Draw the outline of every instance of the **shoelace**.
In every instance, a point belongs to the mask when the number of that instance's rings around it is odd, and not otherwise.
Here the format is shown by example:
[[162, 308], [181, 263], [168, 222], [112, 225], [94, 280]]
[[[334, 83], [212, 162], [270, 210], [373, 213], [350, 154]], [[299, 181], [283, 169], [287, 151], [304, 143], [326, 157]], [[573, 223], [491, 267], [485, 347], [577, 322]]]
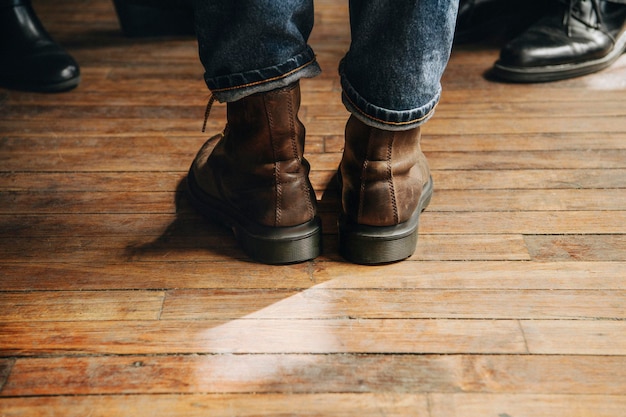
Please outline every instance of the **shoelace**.
[[204, 133], [206, 129], [206, 127], [208, 120], [215, 98], [213, 95], [211, 95], [207, 104], [205, 111], [204, 120], [202, 129], [202, 133]]
[[[589, 27], [595, 29], [599, 29], [603, 26], [600, 3], [600, 0], [561, 0], [561, 2], [566, 4], [567, 8], [565, 11], [563, 19], [563, 24], [567, 29], [567, 35], [570, 36], [572, 35], [571, 30], [571, 22], [575, 19], [579, 21]], [[596, 16], [596, 20], [595, 24], [593, 24], [587, 20], [576, 19], [575, 14], [580, 4], [587, 1], [590, 1]]]

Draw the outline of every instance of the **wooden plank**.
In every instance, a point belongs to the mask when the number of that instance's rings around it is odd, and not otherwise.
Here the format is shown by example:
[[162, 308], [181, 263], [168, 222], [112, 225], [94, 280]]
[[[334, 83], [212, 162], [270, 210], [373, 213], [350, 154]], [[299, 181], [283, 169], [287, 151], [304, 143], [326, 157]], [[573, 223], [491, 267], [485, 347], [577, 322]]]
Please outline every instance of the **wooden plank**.
[[431, 234], [439, 233], [446, 234], [484, 233], [489, 234], [599, 234], [620, 234], [626, 232], [626, 211], [582, 211], [546, 212], [434, 212], [426, 210], [420, 218], [420, 229], [422, 233]]
[[57, 263], [1, 263], [0, 268], [3, 278], [0, 282], [0, 291], [57, 290], [170, 289], [176, 288], [203, 289], [306, 289], [315, 285], [322, 288], [392, 288], [409, 289], [414, 288], [437, 289], [468, 289], [619, 290], [626, 290], [624, 275], [626, 262], [581, 262], [453, 261], [405, 262], [382, 266], [360, 266], [341, 261], [316, 261], [296, 265], [274, 266], [256, 264], [248, 260], [230, 259], [226, 261], [194, 262], [119, 262], [103, 260], [86, 263], [63, 262]]
[[[202, 227], [202, 233], [191, 235], [171, 233], [156, 238], [152, 237], [115, 236], [111, 237], [80, 237], [14, 238], [0, 238], [0, 264], [8, 262], [51, 263], [124, 262], [192, 262], [225, 261], [247, 258], [238, 246], [230, 230], [218, 225], [208, 224]], [[415, 253], [409, 258], [414, 261], [427, 260], [437, 261], [446, 260], [531, 260], [522, 235], [423, 235], [419, 237], [419, 244]], [[318, 260], [331, 259], [339, 262], [337, 236], [324, 236], [324, 253]]]
[[356, 266], [341, 262], [332, 262], [316, 263], [317, 268], [313, 277], [323, 288], [429, 288], [452, 289], [540, 289], [548, 290], [559, 289], [626, 289], [623, 270], [626, 265], [622, 262], [477, 262], [445, 262], [406, 262], [382, 266]]
[[[18, 192], [4, 193], [0, 195], [0, 214], [10, 214], [18, 211], [24, 214], [65, 213], [79, 214], [84, 213], [172, 213], [192, 210], [187, 197], [186, 183], [180, 183], [178, 192], [121, 191], [115, 192], [68, 192], [57, 190], [53, 192]], [[614, 189], [585, 189], [583, 190], [516, 190], [512, 192], [504, 192], [500, 190], [437, 190], [428, 211], [479, 212], [516, 211], [618, 211], [626, 208], [626, 193], [616, 193]], [[325, 200], [331, 202], [329, 195]]]
[[[0, 235], [32, 238], [81, 236], [86, 237], [121, 236], [135, 236], [140, 243], [143, 237], [150, 236], [155, 240], [159, 236], [167, 236], [173, 234], [180, 236], [206, 236], [215, 225], [193, 213], [176, 215], [172, 214], [153, 214], [127, 213], [125, 214], [101, 214], [86, 216], [79, 214], [61, 214], [39, 215], [20, 214], [16, 215], [0, 215]], [[449, 235], [470, 234], [474, 235], [489, 234], [621, 234], [626, 232], [626, 211], [502, 212], [438, 212], [426, 210], [420, 219], [420, 231], [424, 234], [442, 234]], [[327, 217], [323, 225], [325, 233], [336, 233], [336, 221], [334, 217]], [[218, 252], [220, 248], [209, 248]]]
[[110, 106], [96, 105], [92, 106], [80, 105], [69, 106], [29, 105], [12, 105], [8, 107], [4, 115], [6, 120], [31, 120], [35, 118], [40, 120], [53, 119], [87, 119], [91, 118], [108, 119], [119, 119], [136, 118], [141, 123], [153, 119], [188, 119], [195, 114], [198, 120], [202, 119], [205, 110], [203, 105], [172, 105], [164, 103], [160, 105]]
[[[589, 101], [590, 106], [582, 107], [579, 102], [567, 101], [558, 102], [558, 106], [556, 110], [554, 101], [549, 102], [533, 100], [523, 101], [505, 99], [483, 102], [473, 102], [469, 110], [467, 100], [471, 98], [469, 94], [456, 102], [448, 97], [437, 106], [436, 114], [439, 119], [451, 117], [478, 117], [484, 119], [508, 118], [512, 113], [524, 117], [533, 116], [537, 118], [551, 119], [556, 116], [579, 117], [597, 116], [602, 117], [618, 117], [624, 115], [624, 111], [619, 104], [621, 98], [616, 95], [614, 99], [606, 98], [602, 101], [603, 95], [599, 95], [595, 100]], [[584, 112], [586, 107], [588, 111]]]
[[422, 147], [426, 153], [435, 152], [462, 151], [479, 153], [483, 152], [504, 151], [568, 151], [577, 150], [584, 153], [594, 150], [605, 149], [610, 150], [626, 148], [624, 142], [626, 136], [624, 132], [607, 133], [600, 135], [596, 132], [546, 132], [520, 135], [516, 134], [493, 134], [489, 133], [479, 134], [467, 134], [455, 135], [450, 133], [438, 135], [428, 133], [427, 125], [425, 125], [422, 137]]
[[195, 354], [293, 353], [312, 354], [345, 353], [462, 353], [502, 354], [526, 353], [526, 346], [517, 321], [511, 320], [362, 320], [342, 319], [302, 320], [280, 319], [276, 320], [240, 319], [231, 321], [208, 320], [204, 321], [134, 321], [132, 326], [122, 321], [72, 322], [0, 323], [0, 356], [27, 356], [79, 354]]
[[157, 176], [152, 172], [125, 172], [72, 172], [70, 181], [67, 172], [50, 172], [46, 173], [36, 172], [0, 172], [0, 182], [3, 192], [9, 194], [13, 192], [45, 192], [53, 194], [57, 192], [84, 192], [102, 193], [113, 192], [111, 193], [133, 190], [137, 192], [150, 192], [171, 193], [177, 190], [180, 184], [186, 177], [186, 171], [174, 172], [159, 172]]
[[30, 396], [144, 394], [245, 393], [254, 392], [258, 394], [279, 392], [302, 393], [375, 393], [379, 392], [442, 393], [499, 393], [586, 394], [619, 395], [624, 393], [626, 388], [626, 357], [495, 355], [491, 356], [457, 355], [358, 355], [348, 354], [314, 355], [270, 354], [265, 355], [108, 356], [94, 357], [21, 358], [16, 360], [11, 376], [0, 395], [6, 397]]
[[[604, 355], [626, 355], [626, 321], [562, 321], [542, 320], [540, 321], [522, 321], [521, 324], [530, 352], [534, 354], [549, 354], [557, 352], [561, 354]], [[611, 301], [623, 309], [624, 303], [624, 297]]]
[[[491, 260], [512, 261], [516, 260], [521, 261], [530, 260], [526, 245], [521, 235], [432, 235], [421, 233], [418, 237], [418, 243], [415, 253], [407, 259], [414, 261], [486, 261]], [[328, 239], [326, 255], [333, 260], [341, 260], [337, 249], [338, 243], [336, 239]]]
[[247, 318], [252, 319], [279, 319], [285, 317], [292, 319], [337, 319], [347, 317], [354, 319], [410, 319], [414, 318], [439, 319], [512, 319], [563, 320], [567, 319], [618, 320], [626, 319], [626, 311], [622, 303], [626, 298], [626, 291], [620, 291], [544, 290], [462, 290], [334, 289], [313, 287], [300, 292], [255, 290], [175, 290], [168, 292], [161, 316], [161, 320], [206, 320]]
[[[62, 138], [15, 138], [15, 136], [0, 138], [0, 144], [4, 150], [0, 157], [5, 171], [43, 171], [64, 172], [77, 170], [87, 172], [110, 171], [151, 171], [155, 172], [168, 171], [186, 172], [197, 151], [209, 135], [202, 137], [196, 134], [192, 137], [185, 138], [178, 136], [175, 140], [164, 137], [163, 131], [157, 134], [152, 133], [149, 142], [138, 138], [111, 136], [107, 138], [90, 138], [83, 136], [78, 139], [69, 138], [64, 134]], [[174, 141], [178, 146], [170, 148]], [[102, 154], [104, 148], [106, 153]]]
[[400, 393], [352, 394], [287, 394], [247, 395], [216, 395], [208, 394], [186, 395], [173, 394], [165, 395], [143, 395], [56, 397], [41, 397], [0, 399], [0, 406], [7, 415], [18, 417], [56, 416], [77, 417], [88, 415], [92, 417], [107, 417], [112, 415], [125, 417], [136, 416], [170, 417], [176, 415], [183, 415], [187, 417], [205, 417], [209, 415], [213, 417], [272, 417], [286, 415], [308, 417], [320, 416], [351, 417], [356, 415], [364, 417], [377, 417], [382, 414], [389, 417], [403, 417], [409, 415], [417, 417], [429, 416], [426, 396]]
[[432, 168], [436, 170], [484, 170], [503, 169], [507, 170], [518, 169], [524, 170], [537, 169], [604, 169], [608, 170], [615, 169], [622, 169], [626, 167], [626, 153], [622, 150], [591, 150], [583, 152], [578, 150], [548, 151], [490, 151], [477, 153], [452, 151], [446, 152], [427, 152], [426, 155]]
[[85, 291], [77, 292], [61, 291], [63, 292], [35, 292], [13, 293], [0, 293], [0, 321], [15, 322], [62, 321], [135, 320], [158, 320], [160, 315], [165, 295], [162, 291], [138, 291], [92, 292]]
[[494, 169], [492, 170], [433, 170], [432, 174], [435, 185], [435, 192], [446, 189], [466, 190], [473, 189], [494, 189], [503, 190], [540, 189], [546, 190], [555, 189], [592, 189], [596, 188], [617, 189], [626, 188], [626, 170], [622, 169], [554, 169], [518, 170]]
[[[169, 171], [185, 172], [199, 148], [211, 134], [200, 134], [201, 121], [192, 122], [196, 127], [187, 127], [182, 131], [175, 126], [182, 121], [178, 118], [171, 126], [164, 126], [167, 121], [159, 120], [155, 126], [141, 130], [130, 118], [122, 123], [134, 123], [135, 127], [128, 131], [116, 128], [113, 123], [106, 126], [111, 135], [102, 137], [100, 132], [90, 136], [82, 133], [77, 137], [66, 132], [60, 138], [52, 138], [46, 135], [39, 135], [29, 130], [23, 135], [16, 134], [20, 129], [13, 129], [10, 134], [0, 139], [0, 144], [4, 152], [0, 155], [5, 171], [78, 171], [87, 172], [110, 171], [152, 171], [156, 172]], [[471, 170], [588, 169], [623, 170], [626, 166], [626, 149], [616, 149], [512, 150], [458, 151], [449, 147], [444, 151], [426, 151], [426, 155], [433, 170]], [[306, 153], [314, 170], [336, 171], [341, 158], [338, 148], [336, 153]], [[223, 123], [215, 122], [216, 126], [208, 132], [220, 132], [223, 128]], [[319, 132], [317, 140], [326, 135]], [[14, 121], [16, 125], [23, 125], [22, 121]], [[106, 147], [106, 154], [101, 152]]]
[[539, 393], [533, 394], [508, 394], [504, 395], [490, 394], [480, 395], [472, 394], [456, 393], [454, 394], [430, 394], [429, 399], [431, 417], [476, 417], [493, 416], [506, 417], [510, 416], [523, 417], [579, 416], [616, 417], [622, 417], [626, 408], [626, 395], [543, 395]]
[[131, 263], [136, 262], [191, 262], [228, 261], [236, 259], [246, 260], [246, 256], [237, 245], [234, 237], [230, 231], [222, 227], [210, 225], [204, 228], [204, 234], [197, 236], [168, 236], [143, 239], [131, 236], [107, 237], [55, 237], [36, 239], [0, 238], [0, 254], [3, 262], [67, 263], [72, 262], [86, 263], [123, 262]]
[[87, 263], [64, 262], [58, 263], [26, 264], [22, 263], [0, 264], [0, 268], [3, 278], [0, 282], [1, 290], [76, 290], [189, 288], [307, 288], [315, 284], [312, 279], [313, 267], [307, 263], [283, 266], [258, 265], [247, 259], [238, 259], [230, 258], [226, 261], [196, 262], [117, 262], [105, 259], [95, 259]]
[[[30, 119], [26, 129], [22, 120], [5, 120], [0, 127], [0, 133], [4, 136], [18, 132], [22, 132], [29, 135], [37, 135], [41, 137], [48, 137], [53, 132], [73, 133], [73, 136], [83, 136], [106, 134], [118, 134], [122, 132], [126, 134], [136, 134], [153, 135], [165, 132], [179, 133], [183, 132], [192, 133], [198, 135], [202, 125], [202, 111], [199, 107], [196, 115], [190, 115], [186, 118], [164, 120], [155, 117], [148, 119], [143, 119], [139, 124], [137, 119], [127, 118], [119, 118], [108, 120], [104, 124], [101, 119], [93, 118], [82, 118], [78, 124], [75, 119], [67, 118], [50, 120], [40, 119]], [[223, 123], [213, 120], [208, 121], [207, 132], [220, 132], [223, 128]]]
[[[174, 106], [181, 105], [201, 108], [206, 105], [209, 95], [208, 90], [203, 91], [194, 83], [193, 90], [189, 92], [189, 83], [180, 83], [179, 87], [184, 87], [183, 91], [177, 89], [148, 92], [144, 91], [140, 94], [132, 94], [133, 89], [119, 89], [104, 91], [97, 89], [89, 89], [75, 90], [70, 94], [61, 96], [55, 95], [15, 94], [7, 95], [6, 106], [57, 106], [62, 109], [66, 106], [100, 106], [129, 108], [135, 106], [152, 106], [156, 103], [162, 103], [168, 106]], [[104, 68], [82, 67], [81, 74], [87, 77], [89, 85], [93, 85], [92, 79], [105, 78], [112, 69], [111, 65]], [[216, 114], [220, 106], [216, 105]]]
[[[87, 262], [195, 262], [245, 260], [246, 256], [237, 245], [234, 237], [230, 231], [217, 225], [203, 226], [203, 233], [195, 236], [174, 234], [156, 238], [148, 237], [143, 239], [125, 236], [99, 237], [0, 238], [0, 264], [10, 262], [48, 263]], [[534, 259], [560, 261], [570, 260], [587, 261], [624, 261], [623, 240], [620, 235], [589, 235], [579, 236], [565, 235], [553, 236], [489, 235], [435, 235], [421, 234], [416, 252], [409, 259], [415, 261], [447, 261], [531, 260], [525, 241], [530, 245]], [[341, 261], [336, 236], [325, 236], [325, 250], [318, 260]]]
[[[446, 190], [539, 190], [600, 189], [604, 190], [626, 188], [626, 169], [563, 169], [513, 170], [496, 169], [494, 170], [433, 170], [432, 174], [434, 179], [437, 195]], [[70, 182], [66, 172], [0, 172], [0, 182], [4, 193], [17, 192], [119, 192], [133, 190], [137, 192], [174, 192], [187, 175], [186, 170], [154, 172], [145, 171], [91, 172], [72, 172]], [[309, 176], [316, 190], [325, 190], [334, 185], [329, 183], [337, 170], [313, 170]]]
[[622, 235], [560, 235], [556, 236], [544, 235], [529, 235], [524, 237], [533, 260], [544, 262], [545, 261], [563, 261], [572, 260], [603, 261], [607, 260], [612, 261], [626, 260], [626, 236]]
[[52, 192], [13, 192], [0, 194], [0, 214], [8, 214], [17, 212], [38, 214], [51, 213], [65, 213], [84, 214], [91, 213], [95, 214], [104, 213], [176, 213], [176, 204], [180, 201], [185, 203], [187, 211], [189, 206], [185, 195], [168, 192], [145, 192], [141, 191], [95, 192], [56, 191]]
[[[48, 102], [44, 101], [27, 102], [25, 98], [18, 98], [7, 103], [5, 115], [6, 120], [23, 120], [35, 116], [39, 119], [75, 118], [90, 119], [95, 118], [114, 119], [137, 118], [141, 124], [153, 118], [173, 119], [182, 118], [186, 119], [195, 114], [201, 121], [208, 93], [198, 95], [196, 91], [174, 95], [172, 86], [163, 85], [159, 73], [155, 74], [153, 67], [144, 68], [139, 66], [125, 67], [129, 73], [119, 76], [120, 69], [110, 69], [107, 73], [107, 78], [114, 80], [116, 87], [126, 91], [125, 81], [132, 80], [134, 84], [143, 82], [146, 86], [149, 80], [159, 81], [165, 95], [158, 101], [135, 101], [127, 95], [106, 92], [94, 85], [99, 93], [77, 95], [73, 100]], [[555, 104], [542, 102], [504, 103], [496, 101], [484, 103], [473, 103], [471, 114], [467, 111], [467, 103], [456, 102], [442, 102], [437, 108], [436, 119], [443, 121], [447, 119], [462, 120], [475, 118], [500, 119], [505, 118], [512, 113], [549, 119], [555, 116], [546, 110], [553, 108]], [[347, 119], [348, 113], [341, 102], [339, 91], [310, 92], [303, 88], [303, 95], [310, 94], [317, 100], [305, 100], [302, 105], [300, 116], [303, 120], [313, 123], [318, 120]], [[620, 100], [612, 100], [595, 101], [593, 106], [582, 109], [578, 103], [565, 102], [559, 104], [562, 116], [575, 117], [617, 117], [625, 115], [619, 106]], [[595, 132], [582, 130], [570, 133], [572, 141], [567, 147], [577, 146], [580, 142], [576, 139], [583, 137], [595, 136], [594, 147], [603, 146], [613, 138], [623, 136], [623, 131], [616, 131], [600, 136]], [[553, 135], [558, 143], [537, 143], [537, 139], [549, 135], [542, 131], [523, 137], [510, 133], [504, 134], [517, 143], [525, 141], [536, 146], [551, 146], [558, 150], [556, 145], [563, 142], [566, 135], [561, 131]], [[499, 142], [506, 144], [502, 134], [467, 132], [465, 146], [470, 145], [479, 138], [488, 144], [500, 138]], [[174, 81], [181, 84], [191, 77], [193, 84], [198, 85], [198, 71], [188, 74], [172, 74], [179, 66], [165, 66], [159, 70], [178, 80]], [[211, 113], [211, 119], [224, 119], [226, 106], [215, 103]], [[460, 136], [458, 132], [453, 131], [435, 135], [426, 127], [427, 138]], [[110, 96], [115, 101], [104, 104], [95, 99]]]
[[517, 212], [530, 211], [548, 211], [555, 212], [584, 210], [595, 211], [618, 211], [626, 207], [626, 192], [617, 192], [611, 189], [607, 190], [594, 189], [580, 190], [571, 189], [565, 190], [551, 190], [513, 190], [506, 192], [499, 190], [436, 190], [429, 211], [453, 211], [457, 212], [466, 210], [474, 212], [489, 211], [513, 211]]

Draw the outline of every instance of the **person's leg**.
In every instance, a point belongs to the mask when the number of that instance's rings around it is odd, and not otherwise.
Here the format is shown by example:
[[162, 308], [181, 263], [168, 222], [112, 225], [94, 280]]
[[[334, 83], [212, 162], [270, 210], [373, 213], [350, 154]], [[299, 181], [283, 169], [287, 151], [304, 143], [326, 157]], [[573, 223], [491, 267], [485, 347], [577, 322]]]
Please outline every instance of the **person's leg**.
[[356, 263], [373, 264], [397, 261], [409, 256], [415, 251], [419, 215], [429, 202], [432, 191], [432, 182], [426, 159], [420, 149], [420, 126], [432, 116], [440, 97], [441, 87], [440, 81], [449, 58], [454, 32], [458, 0], [385, 1], [352, 0], [350, 4], [352, 43], [349, 51], [340, 65], [340, 71], [344, 104], [351, 114], [346, 127], [346, 144], [339, 171], [342, 194], [342, 210], [339, 223], [340, 250], [344, 257]]
[[195, 0], [195, 17], [200, 57], [205, 70], [205, 80], [214, 97], [221, 102], [231, 102], [251, 94], [269, 91], [280, 87], [284, 87], [304, 77], [312, 77], [319, 74], [320, 70], [312, 50], [307, 43], [313, 24], [313, 0]]
[[509, 81], [520, 82], [547, 82], [589, 74], [606, 68], [615, 62], [626, 50], [626, 0], [560, 0], [554, 2], [555, 7], [542, 18], [503, 47], [498, 61], [494, 64], [493, 73], [496, 77]]
[[65, 91], [76, 87], [80, 81], [80, 72], [79, 67], [75, 60], [52, 39], [38, 18], [31, 5], [30, 0], [0, 0], [0, 86], [18, 90], [49, 92]]
[[309, 165], [303, 155], [305, 130], [298, 117], [300, 102], [299, 79], [316, 75], [320, 70], [307, 40], [313, 24], [313, 0], [202, 0], [196, 0], [196, 29], [201, 60], [205, 69], [205, 80], [215, 99], [227, 103], [227, 125], [224, 132], [211, 138], [198, 153], [189, 171], [188, 184], [192, 201], [204, 215], [221, 221], [232, 228], [241, 246], [249, 256], [261, 262], [275, 264], [299, 262], [317, 257], [321, 250], [321, 224], [316, 212], [316, 198], [308, 177]]
[[391, 130], [407, 130], [423, 123], [430, 117], [439, 99], [441, 89], [440, 80], [449, 58], [454, 32], [458, 0], [350, 0], [350, 10], [352, 41], [350, 49], [340, 65], [340, 72], [344, 101], [349, 111], [367, 124]]

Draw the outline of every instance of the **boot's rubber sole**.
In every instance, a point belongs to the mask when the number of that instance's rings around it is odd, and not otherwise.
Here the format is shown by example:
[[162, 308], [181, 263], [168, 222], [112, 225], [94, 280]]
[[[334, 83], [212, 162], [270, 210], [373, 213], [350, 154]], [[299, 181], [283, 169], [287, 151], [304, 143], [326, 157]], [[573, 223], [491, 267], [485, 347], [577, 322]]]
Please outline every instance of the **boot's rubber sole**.
[[618, 39], [612, 51], [604, 57], [594, 60], [577, 63], [569, 63], [565, 64], [531, 67], [514, 67], [505, 65], [496, 61], [492, 70], [492, 74], [501, 79], [508, 81], [524, 83], [543, 82], [549, 82], [581, 76], [597, 72], [606, 68], [613, 64], [626, 50], [626, 31]]
[[288, 264], [302, 262], [313, 259], [321, 253], [321, 221], [317, 216], [308, 222], [300, 225], [289, 227], [271, 227], [254, 223], [230, 206], [226, 205], [221, 201], [206, 194], [197, 184], [192, 170], [190, 170], [187, 179], [188, 191], [192, 202], [202, 215], [213, 221], [218, 221], [230, 228], [233, 232], [239, 244], [249, 257], [257, 261], [268, 264]]
[[418, 236], [419, 217], [422, 211], [429, 205], [433, 192], [433, 181], [430, 177], [424, 187], [415, 211], [408, 221], [394, 226], [371, 226], [358, 224], [347, 220], [345, 216], [341, 215], [338, 222], [339, 232], [339, 252], [345, 259], [358, 264], [367, 264], [372, 265], [389, 263], [399, 261], [407, 258], [413, 254], [416, 248]]

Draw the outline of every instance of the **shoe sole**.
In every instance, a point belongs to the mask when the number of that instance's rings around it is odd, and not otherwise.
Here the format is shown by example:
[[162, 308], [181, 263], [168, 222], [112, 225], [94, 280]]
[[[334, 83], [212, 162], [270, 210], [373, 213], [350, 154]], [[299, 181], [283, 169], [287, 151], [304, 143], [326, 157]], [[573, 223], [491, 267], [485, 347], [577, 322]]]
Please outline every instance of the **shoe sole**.
[[347, 221], [344, 216], [340, 216], [338, 224], [339, 230], [339, 251], [344, 258], [354, 263], [368, 265], [382, 264], [396, 262], [410, 257], [415, 251], [418, 237], [419, 217], [430, 202], [433, 192], [433, 181], [431, 177], [425, 185], [419, 200], [416, 210], [408, 221], [394, 226], [372, 226], [362, 225]]
[[504, 65], [496, 62], [492, 70], [493, 75], [503, 80], [524, 83], [556, 81], [586, 75], [603, 70], [613, 64], [626, 50], [626, 33], [625, 31], [616, 42], [615, 46], [612, 51], [603, 58], [579, 63], [552, 65], [537, 67], [513, 67]]
[[198, 185], [191, 169], [187, 177], [188, 193], [193, 204], [203, 216], [212, 221], [217, 221], [229, 227], [233, 232], [240, 246], [249, 257], [262, 263], [271, 264], [289, 264], [307, 261], [316, 258], [321, 252], [321, 220], [316, 216], [310, 221], [301, 225], [289, 227], [271, 227], [252, 223], [242, 215], [238, 214], [233, 208], [225, 205], [221, 201], [208, 196]]

